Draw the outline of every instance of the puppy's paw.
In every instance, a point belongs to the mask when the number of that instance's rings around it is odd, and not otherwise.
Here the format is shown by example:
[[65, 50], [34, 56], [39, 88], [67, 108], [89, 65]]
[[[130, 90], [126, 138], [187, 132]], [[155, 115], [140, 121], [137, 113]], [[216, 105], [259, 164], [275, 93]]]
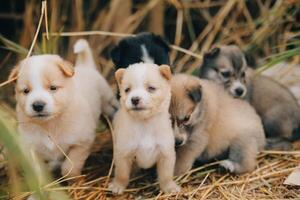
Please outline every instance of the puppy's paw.
[[112, 193], [120, 195], [121, 193], [122, 195], [125, 189], [127, 187], [122, 184], [116, 181], [114, 181], [110, 183], [108, 187], [108, 188]]
[[[188, 163], [177, 162], [175, 166], [174, 174], [175, 176], [179, 176], [185, 173], [191, 169], [192, 167], [193, 166], [186, 164]], [[181, 164], [178, 164], [179, 163]]]
[[220, 167], [224, 169], [219, 170], [222, 172], [227, 172], [234, 173], [236, 169], [235, 168], [235, 163], [233, 161], [229, 160], [224, 160], [220, 162]]
[[77, 167], [73, 165], [75, 164], [71, 165], [73, 164], [68, 161], [70, 160], [65, 160], [62, 165], [61, 168], [61, 172], [62, 176], [66, 176], [70, 177], [79, 176], [81, 173], [81, 169], [75, 168]]
[[163, 185], [160, 186], [162, 191], [165, 193], [176, 193], [180, 192], [181, 188], [173, 181], [167, 184]]
[[282, 138], [268, 138], [267, 141], [265, 148], [267, 150], [272, 150], [287, 151], [291, 151], [293, 148], [293, 146], [291, 142], [286, 140]]

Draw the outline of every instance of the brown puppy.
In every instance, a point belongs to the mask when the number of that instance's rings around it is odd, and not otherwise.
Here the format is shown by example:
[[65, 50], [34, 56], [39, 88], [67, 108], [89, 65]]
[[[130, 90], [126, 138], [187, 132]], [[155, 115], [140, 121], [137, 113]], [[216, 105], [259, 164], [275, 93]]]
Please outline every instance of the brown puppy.
[[128, 185], [132, 165], [135, 164], [142, 168], [149, 168], [156, 164], [157, 166], [158, 177], [161, 189], [165, 192], [178, 192], [180, 189], [173, 180], [173, 174], [175, 162], [175, 148], [173, 131], [171, 125], [170, 115], [168, 111], [171, 98], [171, 88], [169, 82], [171, 78], [171, 72], [169, 67], [165, 65], [159, 66], [153, 64], [140, 63], [129, 66], [127, 69], [119, 69], [115, 75], [119, 86], [121, 97], [121, 106], [114, 118], [114, 140], [115, 177], [109, 188], [114, 193], [121, 194]]
[[221, 162], [221, 166], [233, 173], [242, 173], [254, 170], [256, 160], [256, 154], [264, 147], [264, 134], [260, 118], [252, 107], [247, 102], [237, 99], [232, 98], [221, 86], [210, 81], [204, 80], [189, 75], [179, 74], [174, 76], [171, 81], [172, 91], [171, 111], [173, 119], [176, 121], [179, 129], [175, 136], [181, 139], [186, 138], [182, 146], [178, 148], [175, 170], [176, 175], [182, 174], [190, 169], [196, 159], [205, 160], [214, 158], [229, 150], [229, 158]]
[[262, 119], [265, 131], [268, 141], [267, 149], [282, 149], [286, 150], [291, 148], [291, 145], [289, 141], [292, 141], [300, 138], [300, 131], [299, 127], [300, 123], [300, 108], [295, 97], [293, 95], [286, 87], [268, 77], [260, 75], [255, 75], [252, 70], [248, 66], [244, 54], [238, 47], [234, 45], [223, 46], [212, 49], [210, 52], [204, 55], [204, 61], [200, 69], [199, 77], [212, 80], [224, 86], [233, 97], [246, 99], [255, 109]]

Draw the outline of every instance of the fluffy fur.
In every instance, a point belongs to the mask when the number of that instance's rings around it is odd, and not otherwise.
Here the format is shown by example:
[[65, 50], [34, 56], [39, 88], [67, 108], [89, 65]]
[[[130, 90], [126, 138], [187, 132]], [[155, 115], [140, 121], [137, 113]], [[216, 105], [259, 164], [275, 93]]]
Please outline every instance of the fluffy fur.
[[144, 32], [146, 33], [141, 33], [134, 36], [127, 37], [121, 40], [118, 44], [111, 52], [111, 56], [114, 63], [116, 67], [116, 69], [121, 68], [127, 68], [129, 65], [142, 62], [147, 63], [154, 63], [158, 65], [169, 64], [169, 58], [168, 54], [170, 49], [169, 48], [169, 44], [163, 39], [159, 36], [148, 32]]
[[175, 121], [178, 128], [175, 135], [177, 139], [185, 140], [178, 149], [175, 170], [175, 174], [179, 175], [189, 170], [196, 159], [203, 160], [209, 160], [218, 156], [229, 150], [229, 157], [221, 162], [221, 166], [233, 173], [242, 173], [252, 171], [255, 166], [257, 153], [263, 148], [265, 139], [261, 121], [255, 111], [247, 102], [237, 99], [232, 98], [222, 87], [215, 83], [205, 80], [201, 80], [196, 77], [182, 74], [174, 75], [171, 81], [172, 91], [172, 98], [171, 109], [172, 117]]
[[[119, 103], [115, 96], [115, 95], [108, 83], [104, 77], [100, 75], [99, 77], [100, 81], [100, 88], [101, 94], [100, 92], [101, 98], [101, 109], [103, 113], [111, 118], [113, 118], [114, 113], [116, 112], [119, 106]], [[76, 64], [76, 66], [88, 66], [96, 68], [96, 64], [93, 57], [93, 54], [91, 50], [87, 41], [83, 39], [80, 39], [75, 43], [74, 47], [74, 51], [77, 55]], [[88, 74], [87, 76], [87, 80], [89, 78]]]
[[[81, 46], [84, 48], [75, 48], [75, 52], [79, 53], [75, 68], [68, 62], [57, 55], [42, 55], [32, 56], [20, 62], [11, 73], [10, 78], [14, 77], [18, 77], [15, 88], [17, 104], [16, 106], [19, 132], [27, 148], [33, 149], [49, 166], [52, 169], [60, 167], [62, 175], [76, 176], [80, 174], [85, 161], [88, 156], [95, 137], [94, 134], [99, 116], [101, 112], [101, 96], [108, 92], [102, 88], [103, 79], [95, 67], [94, 63], [86, 52], [88, 47], [85, 40], [79, 40], [75, 46]], [[58, 146], [67, 154], [71, 161], [65, 159], [61, 151]]]
[[255, 109], [262, 119], [266, 135], [269, 139], [266, 148], [271, 149], [281, 149], [286, 150], [292, 147], [290, 142], [300, 138], [300, 131], [299, 127], [300, 123], [300, 109], [296, 99], [290, 91], [284, 86], [270, 78], [262, 75], [256, 75], [247, 65], [244, 54], [242, 52], [237, 46], [232, 45], [230, 46], [223, 46], [212, 49], [211, 51], [205, 54], [203, 64], [200, 69], [200, 77], [212, 80], [224, 86], [233, 97], [246, 99]]
[[170, 69], [167, 65], [158, 66], [154, 64], [148, 64], [141, 63], [132, 65], [125, 69], [120, 69], [116, 72], [115, 76], [118, 83], [121, 95], [121, 106], [114, 119], [114, 131], [115, 135], [114, 148], [115, 172], [115, 178], [109, 187], [114, 193], [121, 194], [127, 186], [129, 179], [132, 165], [135, 164], [142, 168], [149, 168], [156, 164], [157, 166], [158, 177], [161, 189], [165, 192], [176, 192], [180, 190], [173, 180], [173, 174], [175, 159], [174, 137], [171, 125], [170, 116], [168, 111], [171, 97], [171, 91], [169, 81], [171, 77]]
[[[281, 62], [262, 72], [263, 75], [273, 78], [277, 81], [286, 86], [293, 94], [298, 100], [298, 104], [300, 105], [300, 86], [299, 81], [293, 81], [293, 82], [290, 80], [297, 80], [298, 77], [300, 77], [300, 65], [298, 64], [293, 64], [285, 62]], [[281, 75], [284, 74], [284, 76]]]

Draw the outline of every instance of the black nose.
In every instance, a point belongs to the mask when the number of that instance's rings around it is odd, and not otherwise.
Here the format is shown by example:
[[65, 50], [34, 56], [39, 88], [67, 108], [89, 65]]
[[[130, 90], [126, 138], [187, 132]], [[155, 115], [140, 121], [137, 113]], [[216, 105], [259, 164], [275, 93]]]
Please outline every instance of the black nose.
[[139, 104], [140, 98], [138, 97], [133, 97], [132, 96], [131, 101], [134, 106], [137, 106]]
[[244, 92], [243, 88], [236, 88], [235, 91], [236, 95], [241, 96]]
[[40, 101], [37, 101], [33, 103], [32, 106], [33, 110], [37, 112], [42, 112], [46, 104], [44, 102]]
[[177, 139], [176, 137], [175, 142], [175, 146], [181, 146], [183, 144], [183, 140], [181, 139]]

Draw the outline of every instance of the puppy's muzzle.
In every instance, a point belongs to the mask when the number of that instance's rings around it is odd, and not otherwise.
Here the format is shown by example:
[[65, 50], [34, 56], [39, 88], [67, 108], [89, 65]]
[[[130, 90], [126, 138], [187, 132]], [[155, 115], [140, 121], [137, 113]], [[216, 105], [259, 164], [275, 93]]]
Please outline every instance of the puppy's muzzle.
[[43, 112], [45, 107], [46, 103], [42, 101], [36, 101], [32, 104], [32, 108], [35, 112], [39, 113]]
[[136, 107], [137, 106], [138, 106], [140, 102], [140, 98], [138, 97], [132, 97], [131, 100], [132, 105]]
[[240, 97], [244, 96], [244, 94], [245, 90], [243, 88], [239, 87], [234, 90], [235, 94], [236, 97]]

